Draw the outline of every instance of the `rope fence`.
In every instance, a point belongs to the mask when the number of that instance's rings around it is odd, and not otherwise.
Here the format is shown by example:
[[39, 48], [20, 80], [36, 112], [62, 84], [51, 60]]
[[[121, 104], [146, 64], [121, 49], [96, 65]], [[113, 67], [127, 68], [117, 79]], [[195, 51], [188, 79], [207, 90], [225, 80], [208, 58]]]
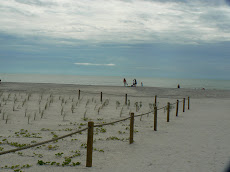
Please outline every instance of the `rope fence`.
[[[100, 95], [101, 94], [102, 96], [102, 92], [94, 92], [86, 91], [78, 90], [78, 99], [80, 99], [80, 94], [83, 93], [87, 94]], [[147, 96], [139, 95], [141, 96], [135, 95], [129, 95], [129, 97], [134, 97], [134, 98], [138, 97], [145, 98], [151, 98], [155, 96], [155, 97], [155, 101], [157, 98], [158, 97], [154, 95], [154, 96]], [[105, 93], [104, 91], [103, 95], [114, 96], [120, 96], [118, 97], [125, 96], [123, 94], [119, 94]]]
[[[157, 96], [155, 96], [155, 103], [154, 110], [144, 113], [136, 115], [133, 114], [135, 113], [129, 113], [130, 117], [129, 117], [111, 122], [107, 123], [99, 124], [94, 125], [94, 121], [89, 121], [88, 123], [88, 127], [59, 137], [49, 140], [30, 145], [15, 149], [13, 149], [6, 151], [0, 152], [0, 155], [2, 155], [31, 148], [42, 145], [47, 143], [56, 141], [82, 132], [88, 130], [87, 139], [87, 148], [86, 163], [86, 167], [92, 167], [92, 162], [93, 142], [93, 136], [94, 128], [109, 125], [113, 125], [116, 123], [124, 121], [130, 119], [130, 131], [129, 144], [132, 144], [134, 141], [133, 137], [134, 129], [134, 118], [137, 117], [147, 115], [151, 113], [154, 113], [154, 131], [157, 131], [157, 113], [158, 111], [166, 108], [167, 110], [167, 122], [171, 121], [170, 120], [170, 108], [171, 106], [176, 104], [176, 117], [178, 117], [179, 105], [179, 103], [183, 102], [183, 112], [185, 112], [185, 102], [186, 98], [181, 99], [183, 100], [178, 100], [174, 103], [172, 103], [168, 102], [167, 105], [160, 108], [157, 108], [156, 103], [157, 105]], [[81, 92], [86, 93], [95, 94], [99, 94], [97, 93], [80, 91], [79, 89], [78, 98], [79, 100], [80, 98]], [[186, 99], [188, 100], [188, 105], [187, 103], [188, 111], [190, 108], [190, 96]], [[125, 96], [125, 102], [127, 105], [127, 93]], [[101, 91], [101, 103], [102, 101], [103, 95]], [[113, 95], [114, 97], [114, 94], [109, 94], [105, 93], [108, 95]], [[132, 97], [140, 97], [138, 96], [129, 96]], [[148, 97], [146, 96], [139, 96], [142, 97]], [[147, 96], [150, 97], [154, 97], [152, 96]]]
[[0, 155], [7, 154], [13, 152], [19, 151], [30, 148], [42, 145], [47, 143], [56, 141], [64, 138], [67, 137], [71, 136], [75, 134], [80, 133], [83, 131], [87, 130], [89, 128], [85, 128], [81, 130], [78, 130], [78, 131], [62, 136], [49, 140], [41, 142], [31, 145], [30, 145], [23, 147], [19, 148], [6, 151], [0, 152]]
[[130, 117], [129, 117], [119, 120], [113, 122], [107, 123], [102, 124], [94, 125], [94, 127], [101, 127], [107, 125], [112, 125], [116, 123], [124, 121], [128, 119], [130, 119]]

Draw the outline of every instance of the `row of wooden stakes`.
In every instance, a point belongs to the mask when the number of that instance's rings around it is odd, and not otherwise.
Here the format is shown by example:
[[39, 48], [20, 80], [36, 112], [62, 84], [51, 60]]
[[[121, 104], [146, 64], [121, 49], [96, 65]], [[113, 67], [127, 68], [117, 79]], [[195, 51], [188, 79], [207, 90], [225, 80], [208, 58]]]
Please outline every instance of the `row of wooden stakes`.
[[[86, 163], [86, 167], [92, 167], [92, 162], [93, 144], [93, 139], [94, 123], [93, 121], [89, 121], [88, 123], [88, 127], [87, 144], [87, 152]], [[133, 137], [134, 131], [134, 117], [136, 117], [133, 112], [132, 114], [131, 112], [130, 117], [130, 133], [129, 144], [132, 144], [134, 141]], [[154, 131], [157, 131], [157, 111], [164, 108], [165, 107], [158, 109], [157, 110], [157, 106], [154, 107]], [[167, 122], [169, 122], [170, 118], [170, 104], [168, 101], [167, 108]], [[179, 104], [180, 101], [178, 99], [176, 103], [176, 116], [178, 116]], [[185, 98], [183, 98], [183, 112], [185, 112]], [[190, 97], [188, 97], [188, 111], [190, 108]], [[156, 102], [157, 96], [155, 96], [155, 105], [156, 105]], [[126, 101], [127, 99], [127, 93], [126, 95]], [[100, 125], [103, 126], [103, 125], [104, 124]], [[102, 95], [101, 98], [102, 100]], [[139, 114], [138, 116], [140, 116]], [[127, 119], [129, 119], [128, 117]]]

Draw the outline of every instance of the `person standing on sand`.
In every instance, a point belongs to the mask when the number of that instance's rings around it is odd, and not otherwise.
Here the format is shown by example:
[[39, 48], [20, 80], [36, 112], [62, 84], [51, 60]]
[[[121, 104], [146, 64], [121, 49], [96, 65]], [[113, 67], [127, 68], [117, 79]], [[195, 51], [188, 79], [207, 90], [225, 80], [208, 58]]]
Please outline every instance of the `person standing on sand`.
[[123, 80], [124, 86], [128, 85], [127, 84], [127, 82], [125, 78]]

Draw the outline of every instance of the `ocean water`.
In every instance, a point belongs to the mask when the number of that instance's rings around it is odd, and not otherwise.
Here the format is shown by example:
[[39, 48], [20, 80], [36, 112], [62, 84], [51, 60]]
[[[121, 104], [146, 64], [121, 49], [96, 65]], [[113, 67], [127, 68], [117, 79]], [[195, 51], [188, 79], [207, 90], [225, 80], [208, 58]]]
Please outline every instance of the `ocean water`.
[[[123, 86], [123, 77], [109, 76], [88, 76], [66, 75], [51, 75], [29, 74], [1, 74], [0, 72], [0, 79], [4, 82], [17, 82], [40, 83], [46, 83], [69, 84], [92, 85], [120, 86]], [[142, 81], [144, 86], [151, 87], [159, 87], [172, 88], [176, 88], [179, 83], [181, 87], [181, 88], [185, 88], [202, 89], [202, 88], [209, 89], [213, 89], [230, 90], [230, 80], [222, 80], [200, 79], [183, 79], [161, 78], [152, 78], [140, 77], [136, 77], [137, 82], [137, 86], [140, 86]], [[133, 79], [135, 78], [130, 78], [128, 77], [126, 78], [128, 85], [132, 85]]]

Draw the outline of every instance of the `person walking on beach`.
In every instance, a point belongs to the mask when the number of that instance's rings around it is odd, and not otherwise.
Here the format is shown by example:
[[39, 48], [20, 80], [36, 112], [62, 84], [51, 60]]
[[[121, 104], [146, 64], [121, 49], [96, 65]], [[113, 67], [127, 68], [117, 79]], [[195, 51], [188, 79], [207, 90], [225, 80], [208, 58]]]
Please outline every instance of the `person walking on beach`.
[[123, 80], [124, 86], [128, 85], [127, 84], [127, 82], [125, 78]]

